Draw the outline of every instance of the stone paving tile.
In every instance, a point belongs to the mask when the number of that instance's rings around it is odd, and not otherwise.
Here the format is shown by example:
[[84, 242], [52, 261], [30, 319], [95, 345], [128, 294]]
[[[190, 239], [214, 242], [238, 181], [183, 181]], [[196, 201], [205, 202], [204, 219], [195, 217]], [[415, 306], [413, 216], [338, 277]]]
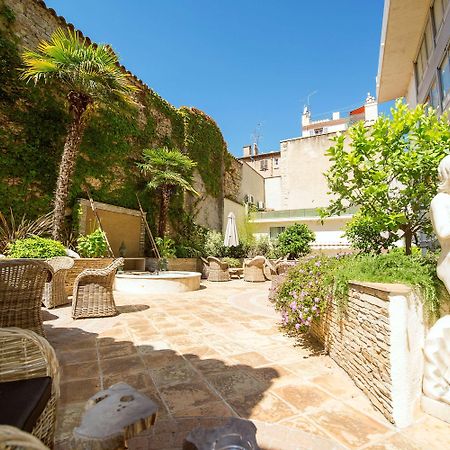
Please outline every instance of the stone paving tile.
[[174, 385], [160, 387], [159, 389], [165, 402], [169, 406], [169, 411], [174, 413], [178, 411], [181, 411], [201, 406], [213, 402], [222, 400], [216, 394], [211, 391], [205, 383], [197, 382], [192, 383], [182, 383]]
[[241, 417], [245, 417], [249, 419], [255, 419], [267, 422], [277, 422], [285, 419], [294, 417], [297, 413], [296, 409], [291, 406], [274, 395], [267, 392], [263, 394], [253, 395], [241, 395], [233, 398], [228, 398], [227, 401], [231, 406]]
[[261, 448], [279, 450], [326, 450], [348, 448], [379, 450], [447, 448], [450, 426], [427, 416], [405, 430], [398, 431], [377, 411], [343, 371], [310, 339], [291, 339], [279, 332], [276, 315], [264, 315], [268, 307], [266, 303], [252, 312], [253, 299], [247, 305], [235, 303], [253, 298], [255, 302], [262, 301], [267, 293], [268, 283], [255, 284], [234, 280], [228, 283], [204, 283], [207, 288], [193, 293], [171, 294], [170, 302], [162, 295], [139, 296], [115, 294], [120, 313], [117, 317], [73, 321], [70, 316], [70, 306], [58, 308], [44, 314], [48, 338], [55, 348], [62, 367], [61, 398], [58, 417], [56, 450], [70, 448], [69, 441], [73, 427], [77, 425], [87, 399], [101, 389], [122, 380], [145, 393], [160, 406], [156, 429], [135, 441], [130, 449], [172, 450], [180, 447], [184, 437], [195, 425], [210, 426], [223, 423], [232, 414], [251, 419], [257, 426]]
[[101, 389], [101, 383], [99, 378], [91, 378], [93, 379], [74, 380], [72, 381], [62, 382], [60, 386], [60, 399], [61, 405], [66, 405], [72, 403], [76, 403], [85, 401], [88, 399]]
[[307, 417], [346, 447], [353, 449], [358, 448], [368, 443], [372, 440], [380, 439], [383, 435], [388, 433], [391, 427], [384, 425], [370, 417], [355, 410], [347, 406], [340, 402], [334, 401], [325, 408], [305, 415]]

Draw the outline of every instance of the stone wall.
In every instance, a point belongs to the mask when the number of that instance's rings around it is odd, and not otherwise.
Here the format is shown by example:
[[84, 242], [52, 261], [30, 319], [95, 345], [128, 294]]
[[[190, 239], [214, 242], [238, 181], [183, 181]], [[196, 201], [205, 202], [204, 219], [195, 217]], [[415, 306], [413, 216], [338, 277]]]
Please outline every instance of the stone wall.
[[[129, 208], [137, 208], [135, 194], [144, 185], [134, 162], [140, 158], [142, 148], [164, 146], [186, 148], [188, 153], [198, 164], [199, 169], [196, 175], [197, 185], [201, 190], [201, 200], [187, 201], [186, 205], [192, 205], [193, 209], [187, 211], [192, 215], [193, 211], [199, 211], [199, 216], [194, 219], [200, 225], [219, 230], [222, 226], [223, 214], [223, 158], [234, 159], [228, 152], [220, 131], [212, 119], [202, 112], [194, 108], [176, 108], [163, 99], [140, 79], [122, 66], [130, 79], [140, 90], [136, 98], [139, 108], [133, 125], [113, 122], [110, 116], [104, 120], [103, 111], [98, 111], [90, 120], [81, 146], [74, 181], [69, 198], [69, 206], [73, 206], [75, 199], [85, 195], [81, 188], [83, 179], [90, 188], [94, 198], [99, 201]], [[17, 119], [17, 123], [2, 116], [2, 106], [0, 102], [0, 117], [9, 125], [10, 143], [22, 140], [32, 143], [33, 151], [45, 158], [46, 151], [52, 154], [52, 162], [42, 167], [33, 159], [14, 173], [5, 169], [0, 175], [0, 185], [6, 186], [0, 194], [0, 209], [8, 209], [12, 207], [19, 215], [24, 207], [23, 198], [32, 195], [40, 200], [34, 211], [26, 213], [37, 216], [48, 210], [53, 194], [56, 171], [65, 131], [65, 122], [58, 128], [56, 119], [51, 121], [59, 134], [50, 138], [56, 149], [49, 149], [42, 139], [28, 138], [26, 134], [20, 132], [28, 117]], [[41, 0], [0, 0], [0, 11], [6, 5], [13, 13], [15, 19], [7, 23], [7, 17], [0, 14], [0, 31], [13, 38], [15, 50], [35, 49], [40, 41], [49, 39], [58, 27], [76, 29]], [[146, 199], [147, 195], [141, 195], [143, 206], [151, 216], [158, 207], [156, 201]], [[29, 129], [46, 129], [40, 114], [29, 114], [36, 118]], [[230, 190], [239, 191], [240, 177], [232, 182]], [[101, 164], [91, 165], [91, 158], [98, 155]], [[114, 126], [114, 133], [106, 132], [105, 123]], [[62, 118], [66, 119], [64, 105], [61, 100]], [[14, 152], [17, 148], [9, 145], [6, 151]], [[17, 102], [29, 106], [26, 100], [18, 99]], [[211, 189], [210, 179], [215, 180], [215, 189]], [[89, 44], [90, 39], [78, 30]], [[62, 100], [55, 92], [55, 99]]]
[[322, 343], [332, 359], [346, 371], [355, 383], [367, 396], [372, 403], [386, 418], [400, 427], [409, 425], [417, 411], [420, 399], [422, 370], [423, 364], [422, 351], [424, 328], [421, 302], [407, 286], [391, 284], [365, 283], [351, 283], [348, 300], [344, 307], [340, 308], [334, 300], [322, 318], [311, 327], [311, 333]]

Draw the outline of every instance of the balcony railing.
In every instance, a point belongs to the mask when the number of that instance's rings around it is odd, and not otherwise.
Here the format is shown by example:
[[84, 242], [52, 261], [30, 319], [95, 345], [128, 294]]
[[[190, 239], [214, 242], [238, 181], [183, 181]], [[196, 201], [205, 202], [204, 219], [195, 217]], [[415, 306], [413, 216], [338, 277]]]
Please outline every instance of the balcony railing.
[[[304, 209], [281, 210], [273, 211], [255, 212], [251, 214], [251, 220], [254, 221], [260, 220], [281, 219], [289, 219], [310, 218], [321, 217], [317, 208], [306, 208]], [[350, 207], [341, 215], [350, 215], [356, 213], [358, 208], [354, 207]]]

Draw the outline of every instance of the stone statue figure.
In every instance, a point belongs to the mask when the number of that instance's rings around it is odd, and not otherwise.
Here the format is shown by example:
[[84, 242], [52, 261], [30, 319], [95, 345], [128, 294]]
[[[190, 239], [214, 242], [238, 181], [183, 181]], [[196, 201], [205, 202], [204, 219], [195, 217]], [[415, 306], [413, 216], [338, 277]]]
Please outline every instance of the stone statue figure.
[[450, 294], [450, 155], [447, 155], [440, 163], [438, 167], [439, 185], [437, 194], [433, 199], [431, 203], [431, 219], [436, 235], [441, 247], [441, 255], [437, 264], [437, 274], [444, 284]]
[[[422, 406], [425, 411], [450, 423], [450, 315], [446, 315], [436, 322], [427, 335], [424, 345], [424, 354], [425, 360], [424, 369]], [[441, 255], [437, 264], [437, 274], [450, 294], [450, 154], [442, 159], [438, 167], [439, 185], [437, 194], [431, 202], [431, 221], [438, 240], [441, 246]]]

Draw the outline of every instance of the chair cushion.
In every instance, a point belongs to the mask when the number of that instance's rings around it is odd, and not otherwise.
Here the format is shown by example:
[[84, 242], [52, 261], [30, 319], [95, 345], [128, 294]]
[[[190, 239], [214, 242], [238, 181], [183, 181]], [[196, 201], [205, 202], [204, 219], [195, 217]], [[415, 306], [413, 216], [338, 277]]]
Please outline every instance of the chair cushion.
[[0, 383], [0, 405], [3, 405], [0, 409], [0, 424], [4, 424], [11, 425], [28, 432], [31, 432], [37, 421], [51, 397], [51, 393], [52, 381], [50, 377], [37, 377], [39, 378], [26, 379]]

